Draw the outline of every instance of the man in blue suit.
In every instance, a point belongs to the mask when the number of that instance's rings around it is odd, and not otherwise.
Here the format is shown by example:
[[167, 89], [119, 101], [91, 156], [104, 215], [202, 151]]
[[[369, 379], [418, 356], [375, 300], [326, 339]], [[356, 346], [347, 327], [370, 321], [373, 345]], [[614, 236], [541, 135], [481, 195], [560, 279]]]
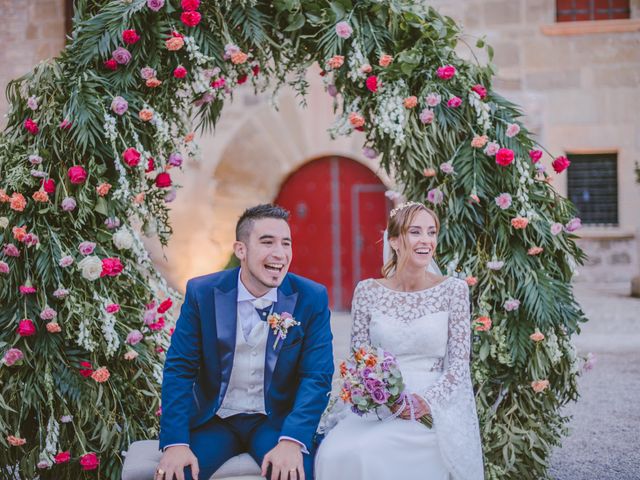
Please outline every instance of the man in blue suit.
[[[262, 474], [273, 480], [312, 479], [314, 436], [321, 415], [327, 404], [333, 370], [332, 338], [326, 288], [310, 280], [287, 272], [292, 258], [292, 244], [287, 211], [275, 205], [259, 205], [245, 211], [237, 222], [234, 252], [241, 264], [240, 268], [194, 278], [188, 282], [183, 306], [173, 334], [164, 369], [160, 444], [163, 454], [156, 473], [156, 480], [208, 479], [227, 459], [247, 451], [262, 467]], [[277, 325], [282, 325], [279, 337]]]

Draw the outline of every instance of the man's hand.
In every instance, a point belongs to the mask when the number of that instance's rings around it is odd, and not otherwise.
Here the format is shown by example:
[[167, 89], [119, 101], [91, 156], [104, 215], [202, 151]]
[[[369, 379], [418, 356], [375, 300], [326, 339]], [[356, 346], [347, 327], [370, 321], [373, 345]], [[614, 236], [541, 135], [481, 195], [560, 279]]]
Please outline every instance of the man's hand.
[[305, 479], [301, 449], [301, 446], [295, 442], [283, 439], [270, 451], [266, 454], [262, 463], [261, 471], [261, 476], [266, 476], [269, 465], [271, 465], [271, 480], [303, 480]]
[[197, 459], [188, 446], [184, 445], [169, 446], [164, 452], [157, 468], [154, 480], [173, 480], [175, 475], [176, 480], [184, 480], [184, 468], [191, 465], [192, 480], [198, 480], [199, 468]]

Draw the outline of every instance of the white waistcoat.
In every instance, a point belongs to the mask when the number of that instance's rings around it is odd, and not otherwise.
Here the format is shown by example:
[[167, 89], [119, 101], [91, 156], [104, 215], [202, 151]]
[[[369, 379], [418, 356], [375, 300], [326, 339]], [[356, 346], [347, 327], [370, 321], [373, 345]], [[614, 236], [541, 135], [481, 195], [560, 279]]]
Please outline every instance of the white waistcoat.
[[245, 340], [239, 314], [236, 329], [236, 339], [235, 350], [230, 380], [225, 396], [217, 415], [222, 418], [241, 413], [265, 413], [264, 396], [264, 376], [266, 345], [269, 331], [268, 323], [262, 320], [256, 324], [251, 331], [248, 340]]

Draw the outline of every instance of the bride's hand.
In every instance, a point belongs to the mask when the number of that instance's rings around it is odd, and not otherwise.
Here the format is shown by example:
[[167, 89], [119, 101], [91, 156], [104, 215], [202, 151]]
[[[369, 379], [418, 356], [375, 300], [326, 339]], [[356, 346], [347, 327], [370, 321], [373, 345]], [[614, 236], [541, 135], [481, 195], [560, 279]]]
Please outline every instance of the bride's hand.
[[[431, 413], [428, 405], [424, 399], [418, 395], [412, 394], [406, 399], [413, 402], [413, 408], [414, 418], [418, 419], [422, 417]], [[401, 419], [410, 420], [411, 418], [411, 407], [407, 404], [401, 414], [399, 415]]]

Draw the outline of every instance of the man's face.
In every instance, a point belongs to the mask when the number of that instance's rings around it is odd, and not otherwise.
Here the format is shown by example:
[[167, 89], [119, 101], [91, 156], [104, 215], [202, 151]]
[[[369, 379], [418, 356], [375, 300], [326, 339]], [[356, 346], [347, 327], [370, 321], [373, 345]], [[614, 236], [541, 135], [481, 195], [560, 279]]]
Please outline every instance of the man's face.
[[287, 272], [292, 259], [292, 250], [291, 233], [288, 223], [282, 219], [265, 218], [254, 221], [248, 240], [235, 242], [234, 251], [241, 263], [243, 284], [254, 296], [259, 297], [265, 294], [268, 290], [278, 287], [282, 282]]

